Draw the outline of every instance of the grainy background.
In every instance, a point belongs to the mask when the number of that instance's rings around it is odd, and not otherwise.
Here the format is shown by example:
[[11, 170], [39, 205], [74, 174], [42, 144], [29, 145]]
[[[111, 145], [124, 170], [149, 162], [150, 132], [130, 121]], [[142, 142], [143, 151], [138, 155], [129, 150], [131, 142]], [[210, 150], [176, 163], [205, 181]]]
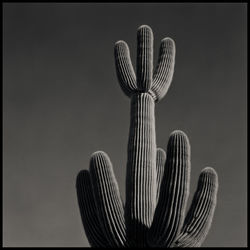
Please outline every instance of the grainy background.
[[191, 193], [195, 190], [199, 173], [204, 166], [213, 166], [218, 172], [220, 184], [218, 196], [218, 203], [212, 228], [203, 246], [220, 247], [247, 246], [247, 210], [247, 138], [247, 92], [247, 4], [224, 3], [196, 4], [148, 4], [52, 3], [3, 3], [3, 10], [3, 151], [3, 239], [4, 246], [33, 247], [72, 247], [89, 246], [83, 230], [78, 209], [75, 188], [75, 179], [79, 170], [88, 168], [89, 158], [95, 150], [103, 150], [110, 154], [123, 198], [125, 189], [126, 152], [129, 123], [129, 100], [121, 91], [116, 78], [113, 54], [114, 43], [121, 38], [129, 44], [134, 66], [136, 53], [136, 29], [143, 24], [148, 24], [153, 29], [155, 40], [155, 60], [156, 60], [161, 39], [168, 36], [175, 40], [177, 49], [174, 79], [167, 95], [156, 107], [157, 145], [166, 148], [168, 137], [172, 130], [181, 129], [188, 134], [192, 149]]

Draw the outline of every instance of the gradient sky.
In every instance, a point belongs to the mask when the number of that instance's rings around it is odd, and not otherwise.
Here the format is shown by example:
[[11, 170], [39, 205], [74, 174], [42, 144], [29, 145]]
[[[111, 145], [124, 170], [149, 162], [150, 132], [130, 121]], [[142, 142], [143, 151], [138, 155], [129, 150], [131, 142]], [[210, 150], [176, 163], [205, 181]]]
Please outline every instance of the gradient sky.
[[176, 57], [175, 72], [172, 84], [166, 96], [156, 107], [156, 120], [157, 144], [165, 150], [170, 132], [181, 128], [190, 138], [192, 154], [191, 188], [190, 201], [196, 187], [199, 174], [203, 167], [213, 166], [219, 174], [219, 188], [217, 208], [211, 230], [203, 246], [218, 247], [247, 246], [247, 76], [247, 5], [242, 3], [176, 4], [146, 4], [54, 3], [3, 3], [3, 110], [4, 134], [3, 151], [3, 243], [5, 247], [72, 247], [89, 246], [82, 227], [75, 189], [75, 178], [80, 169], [87, 169], [90, 155], [97, 150], [104, 150], [111, 158], [123, 198], [125, 191], [126, 153], [129, 124], [129, 99], [122, 93], [116, 77], [113, 54], [114, 43], [118, 40], [125, 40], [130, 48], [132, 60], [135, 66], [137, 28], [143, 24], [150, 25], [154, 33], [154, 55], [156, 60], [161, 39], [168, 36], [174, 39], [176, 44]]

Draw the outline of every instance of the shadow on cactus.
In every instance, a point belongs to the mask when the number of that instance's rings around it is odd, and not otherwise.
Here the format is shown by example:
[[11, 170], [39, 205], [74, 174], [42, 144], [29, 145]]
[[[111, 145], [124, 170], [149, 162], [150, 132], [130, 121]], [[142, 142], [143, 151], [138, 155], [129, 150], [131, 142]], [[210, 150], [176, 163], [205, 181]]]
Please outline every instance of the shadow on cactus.
[[216, 199], [218, 187], [218, 178], [214, 169], [209, 167], [203, 169], [200, 175], [197, 188], [190, 207], [185, 217], [186, 206], [189, 193], [190, 177], [190, 146], [188, 138], [183, 131], [173, 131], [169, 138], [166, 152], [156, 146], [155, 117], [155, 104], [163, 98], [167, 92], [173, 77], [175, 58], [175, 45], [173, 40], [167, 37], [161, 41], [158, 63], [153, 73], [153, 34], [150, 27], [144, 25], [138, 28], [137, 37], [137, 68], [135, 73], [132, 66], [128, 45], [123, 41], [118, 41], [115, 45], [115, 55], [116, 71], [122, 91], [131, 99], [130, 124], [127, 154], [126, 191], [126, 201], [123, 205], [111, 161], [107, 154], [101, 151], [95, 152], [91, 157], [89, 170], [83, 170], [78, 174], [76, 183], [78, 202], [85, 232], [91, 246], [98, 247], [200, 247], [210, 228], [216, 204]]

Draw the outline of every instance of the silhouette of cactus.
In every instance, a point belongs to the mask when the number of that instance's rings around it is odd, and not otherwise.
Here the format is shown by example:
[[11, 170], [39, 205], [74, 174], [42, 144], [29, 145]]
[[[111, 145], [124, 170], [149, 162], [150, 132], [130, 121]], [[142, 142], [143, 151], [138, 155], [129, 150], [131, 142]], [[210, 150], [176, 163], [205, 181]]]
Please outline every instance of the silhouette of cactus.
[[157, 66], [153, 74], [153, 34], [150, 27], [144, 25], [138, 28], [137, 39], [137, 70], [135, 75], [132, 65], [127, 44], [123, 41], [118, 41], [115, 45], [115, 54], [116, 70], [120, 85], [125, 94], [131, 98], [130, 125], [127, 155], [126, 192], [126, 202], [124, 206], [120, 195], [118, 185], [113, 172], [112, 164], [107, 154], [101, 151], [95, 152], [91, 157], [89, 170], [83, 170], [78, 174], [76, 184], [78, 201], [84, 228], [91, 247], [98, 247], [199, 247], [204, 240], [210, 228], [216, 204], [216, 198], [218, 186], [218, 179], [215, 170], [209, 167], [205, 168], [200, 175], [197, 188], [190, 208], [185, 218], [185, 210], [189, 193], [190, 175], [190, 146], [188, 138], [184, 132], [176, 130], [170, 135], [166, 152], [156, 146], [155, 121], [155, 103], [159, 102], [167, 92], [173, 77], [175, 58], [175, 45], [172, 39], [166, 38], [161, 41], [159, 57]]

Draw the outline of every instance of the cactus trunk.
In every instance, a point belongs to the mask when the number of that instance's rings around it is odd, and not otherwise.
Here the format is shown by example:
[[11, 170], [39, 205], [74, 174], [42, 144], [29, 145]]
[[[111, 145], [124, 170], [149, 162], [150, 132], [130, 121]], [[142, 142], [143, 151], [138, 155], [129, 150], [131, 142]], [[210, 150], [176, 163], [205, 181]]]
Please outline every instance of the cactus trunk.
[[127, 228], [128, 238], [137, 245], [142, 246], [146, 243], [146, 233], [152, 222], [153, 218], [156, 200], [156, 143], [155, 126], [154, 101], [150, 95], [146, 93], [132, 95], [131, 102], [131, 116], [129, 136], [128, 147], [128, 156], [126, 182], [126, 216], [125, 214]]

